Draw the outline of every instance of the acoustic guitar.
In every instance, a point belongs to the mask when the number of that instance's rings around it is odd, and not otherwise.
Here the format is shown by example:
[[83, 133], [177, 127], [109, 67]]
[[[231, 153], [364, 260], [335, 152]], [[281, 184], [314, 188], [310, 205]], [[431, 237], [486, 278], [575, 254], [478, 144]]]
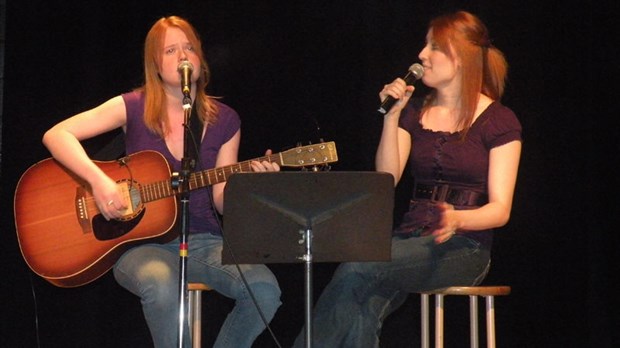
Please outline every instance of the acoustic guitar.
[[[17, 236], [22, 254], [29, 267], [38, 275], [58, 287], [75, 287], [89, 283], [106, 273], [122, 253], [136, 244], [148, 242], [165, 242], [173, 239], [177, 233], [172, 233], [177, 217], [177, 200], [178, 192], [168, 163], [160, 153], [153, 151], [141, 151], [114, 161], [95, 161], [96, 165], [117, 182], [128, 207], [121, 218], [108, 221], [100, 214], [88, 184], [51, 157], [33, 165], [22, 175], [15, 191], [14, 210]], [[304, 146], [223, 167], [190, 173], [189, 188], [193, 190], [223, 182], [235, 173], [252, 171], [250, 163], [255, 160], [274, 162], [283, 167], [306, 167], [336, 162], [338, 158], [334, 141]]]

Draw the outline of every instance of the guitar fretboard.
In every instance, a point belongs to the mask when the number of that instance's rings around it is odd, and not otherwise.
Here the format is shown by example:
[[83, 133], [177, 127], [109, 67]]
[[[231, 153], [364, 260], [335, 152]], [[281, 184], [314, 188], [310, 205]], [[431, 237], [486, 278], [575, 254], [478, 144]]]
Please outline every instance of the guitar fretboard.
[[[225, 182], [232, 174], [252, 171], [251, 164], [252, 160], [261, 162], [265, 161], [282, 165], [280, 153], [266, 156], [251, 160], [240, 162], [232, 165], [191, 173], [189, 179], [189, 188], [192, 190]], [[140, 190], [141, 200], [145, 203], [172, 196], [179, 192], [173, 186], [171, 180], [156, 182], [144, 185]]]
[[[189, 189], [192, 190], [224, 182], [233, 174], [252, 171], [251, 164], [252, 161], [276, 163], [281, 166], [292, 167], [299, 167], [316, 165], [335, 162], [338, 158], [334, 142], [323, 143], [299, 147], [278, 153], [240, 162], [232, 165], [205, 170], [197, 172], [191, 173], [189, 177]], [[143, 185], [140, 189], [141, 202], [145, 203], [172, 196], [180, 193], [173, 185], [172, 179], [165, 181], [160, 181]]]

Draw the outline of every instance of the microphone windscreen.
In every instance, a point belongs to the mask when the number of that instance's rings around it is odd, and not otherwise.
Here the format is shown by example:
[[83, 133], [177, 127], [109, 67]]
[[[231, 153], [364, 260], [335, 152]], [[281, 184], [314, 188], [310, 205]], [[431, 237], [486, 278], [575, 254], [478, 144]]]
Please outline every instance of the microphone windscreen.
[[412, 74], [415, 79], [417, 80], [421, 78], [424, 74], [424, 68], [421, 64], [415, 63], [410, 66], [409, 70]]
[[193, 67], [192, 63], [186, 60], [184, 60], [180, 62], [178, 66], [178, 71], [183, 71], [184, 69], [188, 69], [189, 71], [193, 71]]

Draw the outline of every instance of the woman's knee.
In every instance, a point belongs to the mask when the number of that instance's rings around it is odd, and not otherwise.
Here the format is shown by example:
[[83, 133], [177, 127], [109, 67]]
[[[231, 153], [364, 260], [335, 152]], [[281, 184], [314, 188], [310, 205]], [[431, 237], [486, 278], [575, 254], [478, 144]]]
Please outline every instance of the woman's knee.
[[[247, 285], [252, 293], [252, 295], [262, 307], [268, 306], [274, 314], [276, 310], [281, 304], [281, 290], [275, 276], [265, 267], [260, 267], [248, 273], [246, 279]], [[243, 296], [247, 298], [247, 294]], [[243, 287], [245, 290], [245, 285]]]
[[271, 283], [260, 282], [249, 285], [254, 296], [259, 303], [268, 304], [276, 309], [281, 305], [281, 290], [277, 284]]
[[120, 285], [139, 295], [147, 289], [152, 289], [149, 291], [158, 291], [169, 292], [168, 288], [179, 288], [173, 285], [178, 273], [174, 264], [171, 264], [167, 257], [162, 257], [161, 250], [150, 250], [146, 247], [131, 249], [122, 256], [115, 265], [113, 269], [114, 277]]

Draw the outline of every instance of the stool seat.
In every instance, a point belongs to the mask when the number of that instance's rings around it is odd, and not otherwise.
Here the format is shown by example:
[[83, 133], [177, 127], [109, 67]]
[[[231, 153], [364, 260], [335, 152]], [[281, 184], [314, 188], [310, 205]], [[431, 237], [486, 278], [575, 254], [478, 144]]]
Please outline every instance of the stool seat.
[[188, 283], [188, 288], [187, 286], [188, 291], [207, 291], [212, 290], [209, 286], [203, 283]]
[[479, 343], [478, 338], [478, 297], [484, 297], [486, 301], [486, 314], [487, 348], [495, 348], [495, 312], [494, 297], [509, 295], [511, 291], [511, 286], [455, 286], [420, 292], [421, 298], [421, 310], [422, 348], [429, 348], [429, 296], [435, 296], [435, 348], [443, 348], [444, 332], [444, 296], [452, 295], [461, 296], [469, 296], [470, 302], [470, 344], [471, 348], [478, 348]]
[[192, 335], [192, 348], [201, 348], [201, 332], [202, 296], [202, 292], [212, 290], [207, 284], [191, 282], [187, 284], [188, 298], [188, 320], [190, 327], [190, 331]]
[[456, 286], [454, 287], [448, 287], [421, 293], [433, 294], [452, 295], [464, 295], [487, 296], [496, 296], [509, 295], [511, 291], [511, 286]]

